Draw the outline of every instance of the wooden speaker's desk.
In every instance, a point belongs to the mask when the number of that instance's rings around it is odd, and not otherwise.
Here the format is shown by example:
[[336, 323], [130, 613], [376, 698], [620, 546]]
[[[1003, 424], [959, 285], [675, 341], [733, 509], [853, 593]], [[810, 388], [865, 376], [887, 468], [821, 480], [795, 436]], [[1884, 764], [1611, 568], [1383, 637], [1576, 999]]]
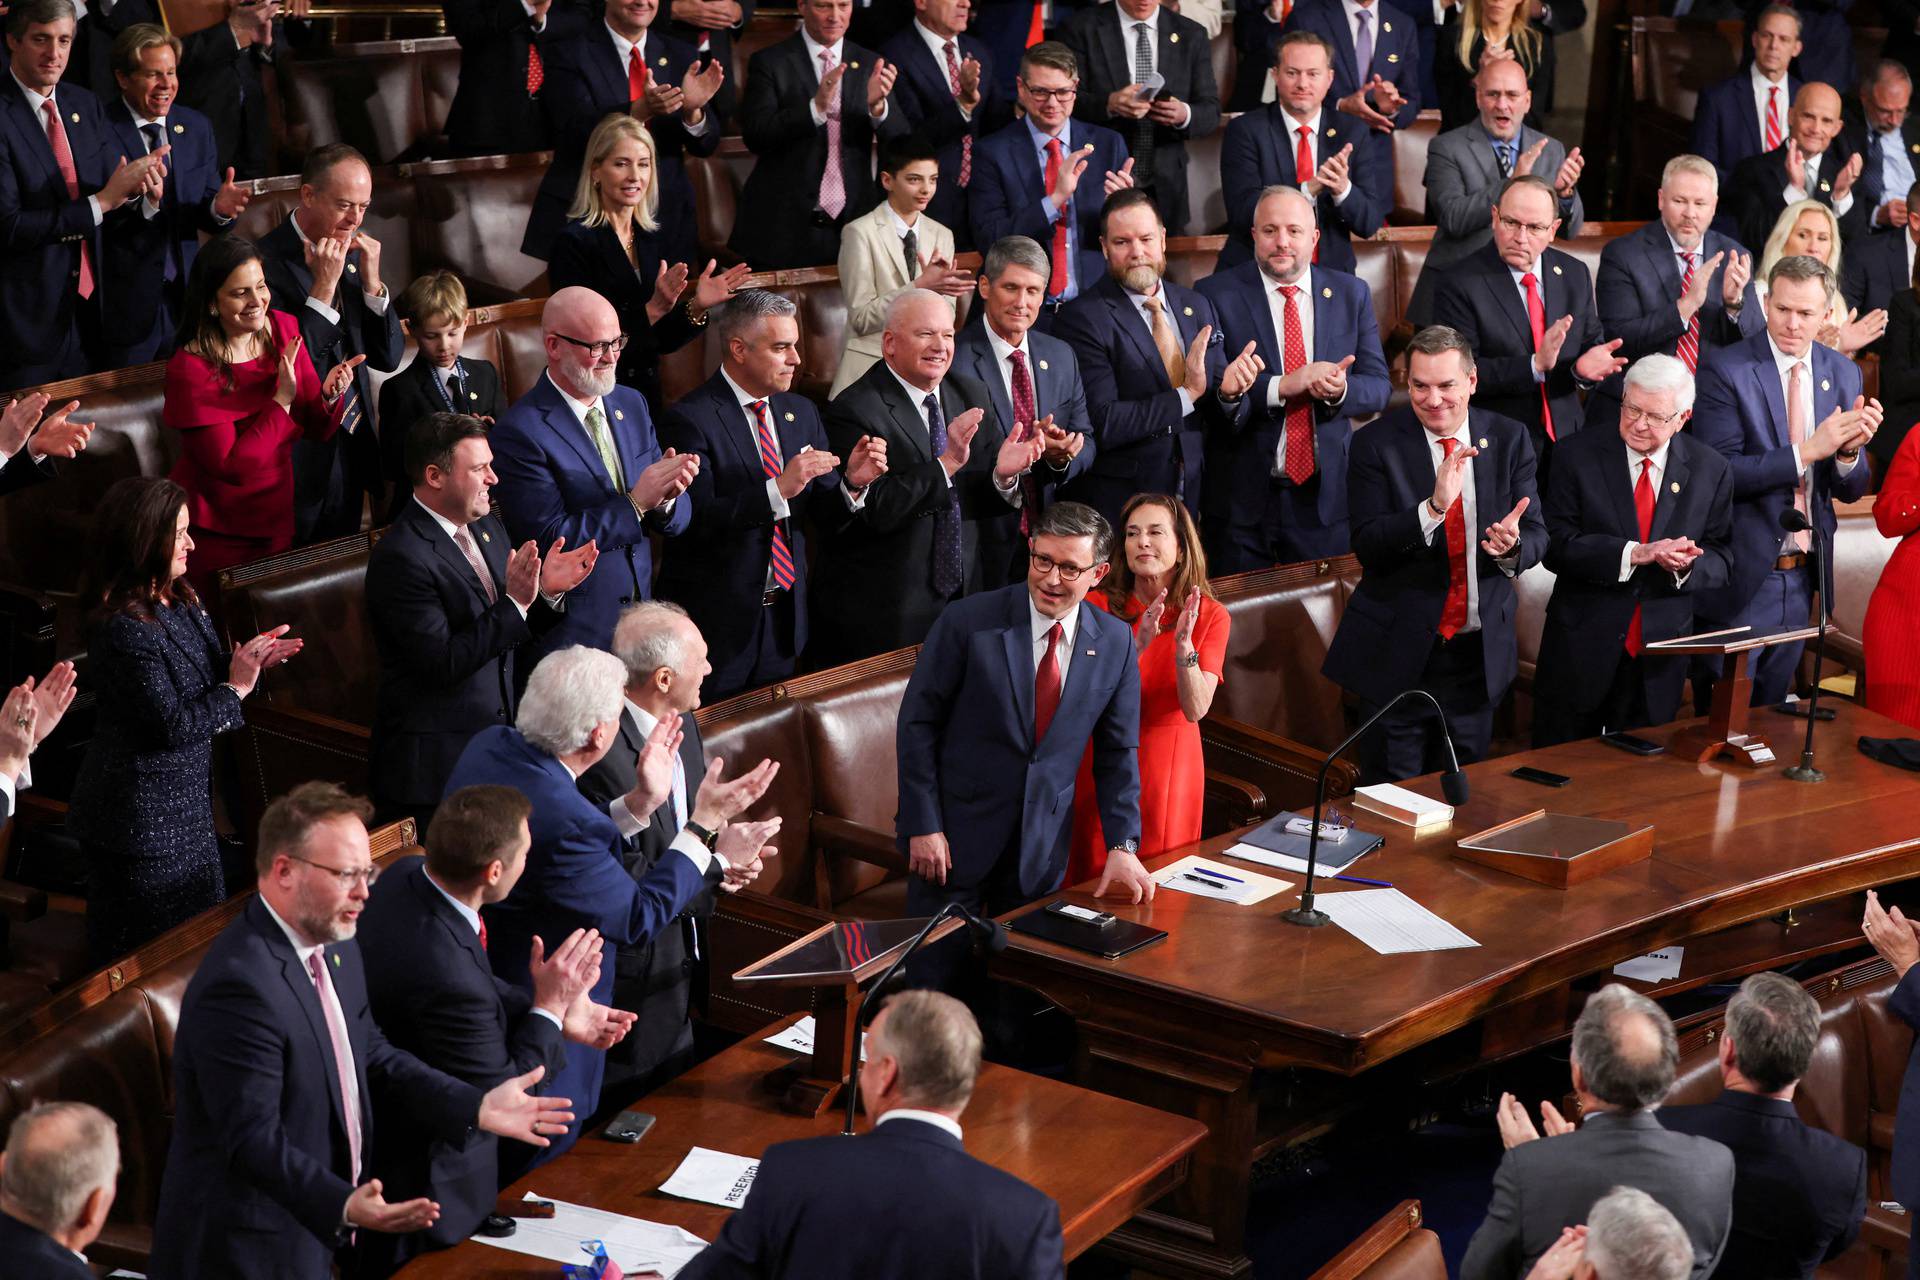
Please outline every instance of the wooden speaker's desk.
[[[1038, 1076], [986, 1063], [962, 1121], [967, 1151], [1047, 1192], [1059, 1205], [1067, 1258], [1075, 1257], [1178, 1185], [1205, 1127], [1190, 1119]], [[506, 1194], [516, 1200], [531, 1190], [548, 1197], [683, 1228], [711, 1241], [732, 1211], [657, 1192], [694, 1145], [744, 1156], [759, 1156], [774, 1142], [838, 1133], [843, 1122], [838, 1106], [816, 1118], [788, 1115], [762, 1085], [767, 1073], [795, 1057], [759, 1039], [797, 1020], [797, 1014], [769, 1027], [632, 1104], [658, 1119], [638, 1145], [621, 1145], [588, 1133], [571, 1151], [516, 1182]], [[407, 1280], [555, 1277], [560, 1264], [469, 1240], [454, 1248], [415, 1260], [399, 1274]]]
[[[1152, 904], [1132, 908], [1099, 899], [1101, 909], [1170, 931], [1166, 940], [1112, 962], [1018, 934], [993, 963], [997, 975], [1037, 990], [1079, 1020], [1078, 1082], [1202, 1120], [1210, 1127], [1185, 1186], [1108, 1243], [1151, 1269], [1193, 1275], [1245, 1275], [1245, 1220], [1252, 1160], [1286, 1137], [1272, 1122], [1261, 1132], [1260, 1072], [1309, 1067], [1308, 1081], [1358, 1076], [1411, 1051], [1446, 1052], [1462, 1066], [1495, 1059], [1563, 1036], [1579, 1003], [1573, 982], [1664, 945], [1690, 940], [1688, 962], [1733, 938], [1748, 970], [1857, 942], [1858, 911], [1843, 901], [1815, 911], [1823, 923], [1777, 926], [1768, 917], [1920, 874], [1920, 775], [1872, 762], [1855, 748], [1857, 736], [1904, 737], [1912, 730], [1839, 699], [1836, 719], [1816, 729], [1824, 784], [1793, 783], [1780, 772], [1664, 756], [1640, 758], [1591, 740], [1470, 766], [1472, 797], [1449, 826], [1426, 834], [1354, 809], [1356, 822], [1387, 837], [1386, 847], [1355, 864], [1355, 874], [1387, 881], [1479, 941], [1475, 949], [1379, 956], [1336, 925], [1307, 930], [1279, 920], [1295, 892], [1247, 908], [1163, 889]], [[1550, 888], [1451, 856], [1455, 839], [1538, 808], [1655, 824], [1654, 855], [1567, 890]], [[1805, 721], [1756, 708], [1752, 725], [1778, 745], [1783, 764], [1797, 758]], [[1552, 790], [1507, 776], [1522, 763], [1571, 776], [1571, 786]], [[1092, 905], [1090, 883], [1061, 896]], [[1227, 836], [1196, 847], [1213, 855], [1234, 841]], [[1437, 776], [1410, 785], [1438, 799]], [[1364, 888], [1323, 880], [1323, 895]], [[1644, 733], [1664, 743], [1682, 725]]]

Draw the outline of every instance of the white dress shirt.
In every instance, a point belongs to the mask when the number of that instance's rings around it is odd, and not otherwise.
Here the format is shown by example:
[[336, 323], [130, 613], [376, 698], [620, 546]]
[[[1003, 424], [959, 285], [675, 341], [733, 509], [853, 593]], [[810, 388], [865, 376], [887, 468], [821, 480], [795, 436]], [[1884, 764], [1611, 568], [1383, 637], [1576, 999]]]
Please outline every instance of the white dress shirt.
[[[1466, 618], [1458, 634], [1480, 630], [1477, 558], [1487, 555], [1479, 546], [1483, 532], [1478, 510], [1474, 467], [1470, 461], [1463, 471], [1461, 499], [1465, 529], [1467, 561], [1467, 597]], [[1475, 443], [1470, 436], [1471, 419], [1467, 418], [1452, 432], [1442, 437], [1422, 427], [1436, 474], [1446, 454], [1442, 440], [1450, 438], [1459, 442], [1459, 447], [1473, 447]], [[1421, 499], [1418, 514], [1423, 539], [1430, 544], [1444, 525], [1444, 519], [1433, 514], [1429, 495]], [[1494, 565], [1511, 579], [1517, 566], [1518, 548], [1506, 557], [1491, 558]]]
[[[628, 67], [632, 53], [637, 50], [641, 65], [647, 67], [649, 85], [658, 81], [657, 68], [647, 64], [647, 31], [642, 32], [638, 41], [629, 41], [622, 36], [609, 24], [604, 24], [614, 45], [619, 64], [624, 73]], [[696, 125], [686, 123], [683, 112], [679, 117], [682, 126], [690, 136], [703, 136], [713, 129], [713, 115], [710, 109], [703, 109], [701, 122]]]
[[[579, 400], [559, 386], [553, 379], [550, 372], [543, 372], [543, 376], [553, 386], [575, 417], [595, 457], [599, 457], [598, 449], [586, 424], [587, 415], [596, 407], [600, 408], [608, 430], [618, 452], [617, 433], [614, 429], [614, 415], [608, 411], [600, 396], [584, 401]], [[652, 510], [659, 511], [664, 516], [670, 516], [677, 501], [677, 497], [668, 499]], [[629, 489], [638, 480], [637, 476], [624, 476]]]
[[[844, 39], [834, 42], [831, 46], [818, 44], [802, 26], [801, 37], [817, 82], [821, 79], [820, 56], [823, 51], [831, 51], [833, 67], [843, 66]], [[817, 96], [810, 95], [808, 102], [809, 112], [815, 126], [820, 127], [826, 124], [827, 116], [819, 107]], [[870, 117], [877, 123], [885, 120], [890, 110], [890, 95], [883, 99], [880, 113]], [[848, 67], [849, 74], [858, 68]], [[841, 84], [844, 90], [844, 77]]]
[[894, 1119], [914, 1120], [929, 1124], [948, 1132], [957, 1140], [963, 1140], [962, 1128], [957, 1121], [941, 1113], [911, 1108], [895, 1108], [881, 1114], [875, 1122], [875, 1128]]
[[[948, 69], [945, 49], [949, 43], [953, 44], [956, 66], [963, 64], [968, 55], [959, 44], [959, 35], [950, 38], [937, 35], [916, 18], [911, 25], [929, 51], [936, 67], [945, 79]], [[955, 102], [963, 120], [971, 121], [972, 110], [959, 106], [957, 93]]]
[[1750, 64], [1750, 84], [1755, 106], [1758, 131], [1756, 139], [1759, 148], [1764, 151], [1766, 140], [1766, 123], [1770, 90], [1778, 89], [1776, 101], [1781, 130], [1783, 139], [1788, 136], [1788, 117], [1791, 104], [1791, 96], [1787, 77], [1784, 73], [1778, 81], [1771, 81], [1766, 78], [1756, 64]]
[[[671, 816], [676, 829], [684, 826], [690, 812], [687, 779], [683, 759], [677, 750], [674, 754], [670, 794]], [[624, 699], [626, 715], [632, 720], [642, 742], [648, 738], [658, 725], [658, 718], [629, 699]]]
[[0, 796], [5, 796], [5, 807], [0, 812], [0, 819], [12, 816], [16, 810], [17, 791], [27, 789], [31, 784], [31, 770], [29, 761], [23, 767], [17, 778], [0, 773]]
[[[390, 299], [384, 285], [380, 293], [374, 293], [363, 290], [363, 296], [369, 309], [377, 316], [385, 316]], [[305, 304], [336, 326], [341, 322], [340, 314], [333, 306], [308, 296]], [[301, 227], [296, 214], [289, 214], [289, 220], [302, 247], [310, 250], [314, 244]]]
[[[1158, 21], [1161, 11], [1157, 5], [1146, 19], [1136, 19], [1130, 16], [1116, 2], [1112, 10], [1118, 19], [1123, 37], [1123, 63], [1130, 82], [1137, 73], [1135, 50], [1137, 35], [1134, 28], [1144, 22], [1148, 30], [1149, 72], [1158, 72]], [[1174, 128], [1185, 129], [1191, 120], [1191, 106], [1182, 102], [1183, 117]], [[1131, 120], [1122, 124], [1132, 124]]]
[[[1271, 371], [1274, 375], [1268, 382], [1267, 408], [1278, 410], [1284, 405], [1285, 399], [1280, 392], [1281, 376], [1284, 372], [1286, 299], [1280, 292], [1281, 284], [1262, 274], [1262, 280], [1275, 339], [1275, 349], [1281, 354], [1282, 366]], [[1313, 290], [1313, 268], [1308, 267], [1293, 284], [1300, 290], [1294, 299], [1306, 362], [1315, 360]], [[1287, 428], [1283, 417], [1280, 435], [1272, 462], [1272, 474], [1277, 476], [1285, 474]], [[1340, 398], [1332, 403], [1338, 404], [1346, 398], [1344, 390]]]
[[1032, 648], [1036, 677], [1048, 647], [1047, 636], [1056, 622], [1063, 628], [1056, 652], [1056, 656], [1063, 693], [1073, 656], [1080, 608], [1076, 607], [1061, 619], [1048, 618], [1035, 608], [1030, 592], [1027, 597], [1032, 638]]
[[[1661, 497], [1670, 449], [1670, 440], [1662, 443], [1652, 454], [1642, 454], [1629, 447], [1627, 451], [1629, 493], [1638, 487], [1642, 471], [1642, 460], [1650, 460], [1653, 465], [1647, 476], [1655, 497], [1656, 516]], [[1636, 540], [1630, 540], [1623, 546], [1618, 581], [1625, 584], [1635, 572], [1632, 557], [1634, 550], [1643, 544]], [[1684, 584], [1691, 570], [1672, 572], [1676, 587]]]
[[[482, 921], [479, 913], [466, 903], [453, 896], [434, 877], [431, 872], [425, 872], [425, 879], [457, 913], [478, 936], [481, 932]], [[565, 1028], [562, 1018], [540, 1005], [533, 1005], [531, 1012], [547, 1019], [557, 1027]]]
[[[1154, 323], [1153, 309], [1146, 304], [1149, 297], [1164, 297], [1164, 289], [1157, 286], [1153, 294], [1143, 294], [1128, 290], [1122, 290], [1131, 301], [1148, 330], [1150, 347]], [[1167, 313], [1167, 320], [1173, 330], [1176, 341], [1184, 353], [1189, 345], [1180, 333], [1178, 318], [1170, 312], [1171, 302], [1163, 302], [1163, 308]], [[1183, 417], [1192, 413], [1194, 408], [1194, 397], [1182, 386], [1175, 388], [1179, 398]]]
[[[42, 94], [27, 86], [14, 74], [15, 82], [25, 99], [30, 115], [45, 137], [45, 103], [53, 102], [57, 115], [59, 111], [59, 105], [53, 94]], [[101, 225], [104, 214], [96, 196], [91, 194], [86, 197], [94, 225]], [[78, 121], [77, 115], [69, 115], [61, 119], [62, 130]], [[73, 152], [72, 137], [68, 132], [69, 152]], [[49, 157], [51, 154], [51, 145], [49, 141]]]
[[[1289, 154], [1296, 154], [1300, 136], [1299, 131], [1304, 126], [1308, 131], [1307, 139], [1313, 168], [1305, 174], [1296, 174], [1296, 185], [1311, 201], [1315, 197], [1306, 191], [1306, 185], [1326, 159], [1321, 134], [1321, 123], [1325, 107], [1316, 111], [1307, 119], [1298, 119], [1282, 105], [1282, 115], [1288, 131], [1287, 147]], [[1336, 206], [1343, 205], [1353, 189], [1350, 179], [1347, 188], [1338, 192], [1329, 191]]]

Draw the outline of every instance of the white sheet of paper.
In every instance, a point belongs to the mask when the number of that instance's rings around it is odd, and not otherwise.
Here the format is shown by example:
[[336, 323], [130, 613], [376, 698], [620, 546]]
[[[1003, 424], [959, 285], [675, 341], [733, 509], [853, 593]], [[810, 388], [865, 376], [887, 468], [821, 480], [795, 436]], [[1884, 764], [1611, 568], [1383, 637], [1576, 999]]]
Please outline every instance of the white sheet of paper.
[[[589, 1259], [581, 1246], [584, 1241], [601, 1240], [613, 1260], [630, 1276], [654, 1271], [670, 1280], [707, 1245], [702, 1239], [682, 1229], [554, 1199], [555, 1215], [552, 1219], [516, 1219], [518, 1229], [512, 1236], [497, 1238], [475, 1235], [471, 1239], [503, 1249], [556, 1262], [583, 1263]], [[532, 1192], [526, 1199], [551, 1199]]]
[[694, 1146], [674, 1173], [658, 1188], [663, 1193], [737, 1210], [745, 1204], [758, 1170], [760, 1160]]
[[1673, 946], [1619, 963], [1613, 967], [1613, 974], [1644, 982], [1656, 983], [1677, 978], [1681, 970], [1684, 951], [1684, 946]]
[[[812, 1015], [806, 1015], [785, 1030], [763, 1038], [765, 1042], [799, 1054], [812, 1054], [814, 1047], [815, 1021]], [[864, 1031], [861, 1036], [860, 1059], [866, 1061], [865, 1036]]]
[[[1236, 843], [1225, 850], [1226, 856], [1304, 875], [1308, 871], [1306, 859], [1275, 852], [1250, 843]], [[1322, 861], [1316, 868], [1318, 876], [1325, 877], [1336, 873]], [[1322, 849], [1330, 847], [1323, 843]]]
[[1326, 912], [1332, 920], [1378, 953], [1389, 954], [1476, 947], [1479, 943], [1395, 888], [1385, 888], [1317, 895], [1315, 905]]
[[[1221, 866], [1217, 859], [1188, 856], [1163, 868], [1153, 876], [1160, 887], [1240, 905], [1252, 905], [1292, 887], [1290, 883], [1243, 869], [1233, 870]], [[1212, 871], [1214, 880], [1230, 883], [1224, 891], [1202, 882], [1183, 878], [1188, 871], [1203, 875]], [[1227, 882], [1223, 878], [1229, 874], [1236, 883]]]

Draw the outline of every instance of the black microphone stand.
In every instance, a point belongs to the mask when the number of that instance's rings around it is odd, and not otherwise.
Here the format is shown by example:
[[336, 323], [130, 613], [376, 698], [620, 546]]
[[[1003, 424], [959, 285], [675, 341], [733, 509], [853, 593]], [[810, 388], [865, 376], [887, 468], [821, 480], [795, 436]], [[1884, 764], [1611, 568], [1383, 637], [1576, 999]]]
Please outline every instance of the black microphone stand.
[[999, 950], [1005, 947], [1006, 935], [1004, 925], [980, 919], [958, 902], [949, 902], [933, 915], [862, 997], [855, 1019], [854, 1046], [850, 1071], [843, 1084], [845, 1099], [843, 1136], [853, 1136], [859, 1091], [857, 1081], [864, 1028], [871, 1019], [873, 1006], [905, 963], [941, 923], [952, 918], [961, 918], [976, 937], [985, 941], [990, 950]]
[[1451, 769], [1441, 777], [1443, 790], [1450, 804], [1464, 804], [1469, 797], [1469, 786], [1460, 768], [1442, 708], [1433, 695], [1421, 688], [1410, 688], [1393, 697], [1326, 756], [1317, 774], [1315, 802], [1310, 833], [1306, 880], [1298, 906], [1281, 914], [1281, 918], [1292, 924], [1313, 928], [1325, 925], [1329, 920], [1328, 915], [1314, 907], [1314, 884], [1317, 867], [1317, 853], [1328, 771], [1334, 759], [1368, 731], [1389, 711], [1408, 697], [1417, 695], [1431, 705], [1440, 721], [1443, 740], [1447, 747]]
[[1806, 529], [1809, 533], [1809, 557], [1813, 580], [1813, 597], [1818, 626], [1812, 678], [1812, 689], [1806, 712], [1807, 725], [1800, 762], [1783, 770], [1785, 777], [1798, 782], [1818, 783], [1826, 781], [1825, 773], [1815, 766], [1814, 732], [1819, 716], [1820, 681], [1827, 621], [1827, 603], [1824, 597], [1824, 580], [1827, 557], [1822, 530], [1790, 506], [1782, 515], [1781, 524], [1795, 530]]

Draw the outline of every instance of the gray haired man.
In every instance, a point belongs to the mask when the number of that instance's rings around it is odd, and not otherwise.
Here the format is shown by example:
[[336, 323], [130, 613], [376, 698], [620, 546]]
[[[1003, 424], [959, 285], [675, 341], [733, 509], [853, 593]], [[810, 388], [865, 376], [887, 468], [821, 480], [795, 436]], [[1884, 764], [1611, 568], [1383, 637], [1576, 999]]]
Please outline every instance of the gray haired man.
[[656, 590], [660, 597], [683, 604], [719, 659], [707, 683], [709, 703], [782, 680], [792, 675], [808, 641], [807, 531], [842, 527], [864, 504], [867, 487], [888, 470], [885, 439], [861, 435], [842, 460], [831, 448], [812, 400], [792, 390], [801, 361], [796, 306], [790, 298], [758, 289], [741, 291], [721, 309], [716, 324], [723, 355], [719, 371], [662, 415], [660, 434], [664, 445], [702, 460], [693, 484], [694, 516], [688, 535], [669, 548]]
[[1539, 1108], [1546, 1135], [1543, 1139], [1522, 1105], [1508, 1093], [1501, 1096], [1497, 1120], [1507, 1152], [1496, 1170], [1488, 1215], [1470, 1242], [1460, 1273], [1461, 1280], [1519, 1280], [1561, 1237], [1565, 1228], [1586, 1222], [1595, 1203], [1616, 1185], [1645, 1190], [1675, 1215], [1692, 1243], [1691, 1280], [1704, 1280], [1717, 1266], [1729, 1235], [1734, 1171], [1733, 1155], [1717, 1142], [1665, 1130], [1652, 1112], [1673, 1085], [1678, 1063], [1677, 1041], [1671, 1022], [1657, 1004], [1622, 985], [1612, 983], [1590, 996], [1573, 1029], [1570, 1078], [1584, 1123], [1577, 1129], [1549, 1102]]
[[11, 1126], [4, 1154], [0, 1156], [0, 1274], [46, 1280], [90, 1280], [92, 1273], [83, 1254], [104, 1226], [115, 1197], [120, 1158], [115, 1123], [99, 1109], [83, 1103], [41, 1103], [20, 1114]]

